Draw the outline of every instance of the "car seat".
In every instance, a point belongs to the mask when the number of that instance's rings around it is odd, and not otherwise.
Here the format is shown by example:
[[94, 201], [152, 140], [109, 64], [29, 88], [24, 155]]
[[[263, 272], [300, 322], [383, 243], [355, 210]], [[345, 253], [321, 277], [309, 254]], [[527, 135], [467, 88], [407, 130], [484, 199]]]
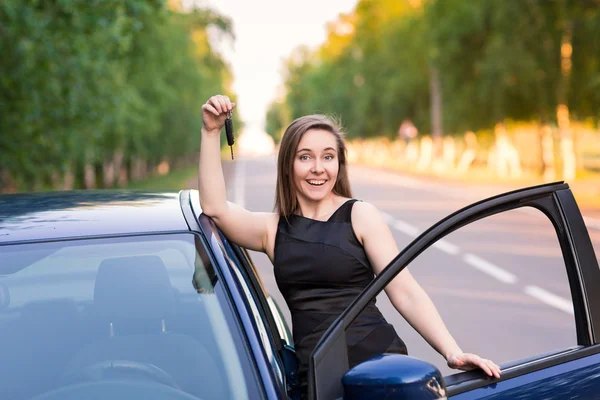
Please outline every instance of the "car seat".
[[175, 291], [171, 285], [168, 273], [161, 259], [157, 256], [135, 256], [105, 259], [100, 264], [95, 281], [94, 294], [94, 317], [98, 326], [104, 329], [104, 337], [85, 346], [71, 361], [65, 372], [65, 380], [70, 381], [77, 375], [81, 381], [81, 370], [95, 366], [97, 371], [85, 377], [84, 380], [98, 380], [110, 378], [111, 374], [98, 374], [98, 365], [113, 365], [107, 361], [112, 361], [126, 367], [132, 363], [150, 364], [149, 368], [155, 367], [167, 373], [181, 390], [203, 399], [221, 399], [229, 397], [225, 377], [210, 354], [202, 343], [189, 336], [169, 331], [169, 319], [174, 317], [177, 311]]

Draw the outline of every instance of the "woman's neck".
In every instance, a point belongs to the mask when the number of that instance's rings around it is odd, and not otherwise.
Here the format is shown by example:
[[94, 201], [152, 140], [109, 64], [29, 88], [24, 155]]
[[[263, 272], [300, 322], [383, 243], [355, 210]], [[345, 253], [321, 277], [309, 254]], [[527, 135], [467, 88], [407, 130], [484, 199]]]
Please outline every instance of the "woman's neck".
[[343, 203], [345, 199], [332, 193], [331, 195], [317, 202], [304, 199], [298, 198], [299, 207], [296, 213], [304, 217], [317, 220], [326, 219]]

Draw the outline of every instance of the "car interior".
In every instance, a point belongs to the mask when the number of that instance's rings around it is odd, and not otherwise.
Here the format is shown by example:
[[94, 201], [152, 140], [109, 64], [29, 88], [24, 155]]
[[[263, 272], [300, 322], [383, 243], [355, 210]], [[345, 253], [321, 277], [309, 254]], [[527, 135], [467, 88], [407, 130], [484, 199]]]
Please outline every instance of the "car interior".
[[[78, 291], [93, 291], [93, 302], [81, 302], [66, 288], [64, 298], [59, 297], [63, 284], [54, 281], [32, 286], [35, 290], [52, 291], [48, 299], [28, 302], [24, 290], [15, 291], [14, 300], [22, 304], [11, 307], [11, 275], [0, 275], [0, 283], [3, 287], [0, 305], [0, 376], [0, 391], [4, 399], [39, 399], [92, 398], [92, 393], [103, 394], [102, 398], [112, 398], [119, 391], [127, 396], [164, 393], [160, 398], [187, 399], [224, 399], [232, 397], [230, 377], [202, 297], [215, 294], [185, 295], [172, 285], [168, 271], [160, 257], [155, 255], [136, 255], [132, 256], [104, 258], [99, 264], [93, 280], [87, 278], [88, 272], [72, 271], [79, 283]], [[188, 279], [191, 287], [193, 269]]]

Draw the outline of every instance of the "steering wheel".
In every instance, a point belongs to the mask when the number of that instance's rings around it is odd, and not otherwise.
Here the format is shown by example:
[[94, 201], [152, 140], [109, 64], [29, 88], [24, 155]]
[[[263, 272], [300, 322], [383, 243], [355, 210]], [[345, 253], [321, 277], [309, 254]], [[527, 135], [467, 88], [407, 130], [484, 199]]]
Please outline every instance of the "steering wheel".
[[63, 380], [65, 384], [72, 384], [84, 382], [129, 378], [129, 377], [152, 381], [158, 383], [180, 390], [180, 388], [172, 377], [162, 369], [152, 364], [128, 360], [107, 360], [98, 362], [67, 374]]

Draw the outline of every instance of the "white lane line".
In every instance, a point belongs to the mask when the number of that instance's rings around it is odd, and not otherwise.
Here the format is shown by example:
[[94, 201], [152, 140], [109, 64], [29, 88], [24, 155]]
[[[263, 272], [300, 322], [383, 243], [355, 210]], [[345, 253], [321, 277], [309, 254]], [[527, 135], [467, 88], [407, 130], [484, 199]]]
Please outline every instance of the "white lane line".
[[432, 245], [441, 251], [445, 252], [450, 255], [457, 255], [461, 252], [460, 251], [459, 247], [445, 240], [441, 239], [439, 240]]
[[235, 198], [234, 202], [241, 207], [245, 207], [244, 203], [245, 193], [245, 184], [244, 165], [244, 161], [240, 159], [235, 165], [235, 191], [234, 198]]
[[526, 286], [525, 293], [549, 305], [572, 315], [574, 314], [574, 310], [572, 302], [568, 300], [547, 291], [539, 287], [535, 286]]
[[479, 270], [497, 279], [502, 282], [509, 284], [513, 284], [517, 282], [517, 277], [509, 272], [485, 260], [470, 253], [468, 253], [463, 256], [463, 260], [470, 265]]
[[[513, 284], [517, 282], [518, 278], [513, 274], [471, 253], [468, 253], [463, 256], [463, 260], [471, 266], [479, 270], [504, 283]], [[525, 287], [524, 291], [527, 295], [531, 296], [544, 303], [567, 313], [573, 315], [573, 305], [570, 301], [538, 287], [531, 285]], [[415, 238], [420, 232], [418, 228], [401, 220], [395, 220], [393, 216], [385, 212], [381, 212], [382, 216], [387, 223], [399, 231]], [[442, 239], [436, 242], [433, 246], [451, 255], [457, 255], [461, 252], [459, 247]]]
[[407, 223], [399, 220], [396, 220], [392, 222], [392, 226], [399, 231], [408, 235], [412, 237], [414, 237], [418, 236], [419, 232], [418, 228]]
[[592, 228], [595, 229], [600, 230], [600, 219], [596, 219], [591, 217], [583, 217], [585, 223], [588, 228]]
[[[406, 222], [400, 220], [396, 220], [389, 214], [381, 212], [382, 216], [386, 222], [399, 231], [411, 237], [417, 237], [421, 231], [418, 228]], [[451, 255], [456, 255], [460, 253], [459, 247], [445, 240], [441, 239], [434, 243], [433, 246], [438, 249]]]
[[392, 215], [382, 211], [380, 211], [380, 213], [385, 221], [389, 224], [392, 224], [394, 220], [394, 218]]

